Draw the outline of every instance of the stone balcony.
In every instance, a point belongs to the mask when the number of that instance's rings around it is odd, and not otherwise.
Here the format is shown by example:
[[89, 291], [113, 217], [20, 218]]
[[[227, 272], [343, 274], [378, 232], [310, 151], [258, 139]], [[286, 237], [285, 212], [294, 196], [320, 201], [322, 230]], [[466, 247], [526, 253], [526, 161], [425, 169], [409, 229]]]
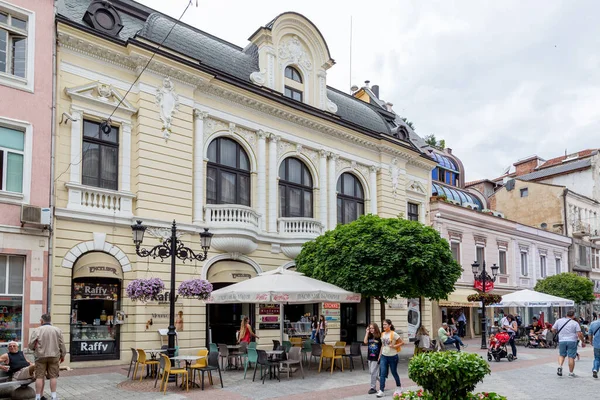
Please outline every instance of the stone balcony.
[[231, 253], [246, 254], [253, 252], [257, 247], [257, 236], [259, 231], [261, 215], [251, 208], [246, 206], [233, 204], [207, 204], [204, 208], [204, 221], [211, 229], [215, 234], [212, 240], [212, 247], [220, 251]]
[[133, 199], [136, 197], [133, 193], [121, 191], [117, 191], [95, 187], [87, 186], [75, 183], [65, 183], [68, 190], [68, 200], [67, 209], [80, 211], [104, 215], [113, 215], [119, 217], [129, 218], [133, 217]]
[[296, 258], [300, 251], [304, 242], [314, 239], [319, 236], [324, 232], [324, 227], [320, 221], [312, 218], [286, 218], [278, 218], [278, 232], [282, 238], [295, 239], [290, 243], [282, 244], [281, 248], [283, 253], [288, 257], [292, 259]]

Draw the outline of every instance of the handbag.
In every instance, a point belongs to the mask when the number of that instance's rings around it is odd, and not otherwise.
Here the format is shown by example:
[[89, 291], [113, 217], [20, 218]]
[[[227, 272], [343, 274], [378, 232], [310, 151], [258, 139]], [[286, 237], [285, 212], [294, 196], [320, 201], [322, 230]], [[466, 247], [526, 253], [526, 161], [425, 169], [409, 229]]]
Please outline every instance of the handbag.
[[559, 334], [566, 325], [570, 322], [575, 320], [570, 320], [561, 326], [561, 327], [557, 332], [554, 338], [554, 341], [557, 343], [559, 343]]

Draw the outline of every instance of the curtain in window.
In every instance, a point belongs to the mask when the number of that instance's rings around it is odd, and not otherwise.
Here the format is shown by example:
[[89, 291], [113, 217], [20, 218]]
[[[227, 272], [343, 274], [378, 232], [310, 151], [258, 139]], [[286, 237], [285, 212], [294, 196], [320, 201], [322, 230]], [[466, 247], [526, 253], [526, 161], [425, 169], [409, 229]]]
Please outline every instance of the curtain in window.
[[6, 172], [7, 179], [6, 186], [6, 190], [12, 192], [22, 193], [23, 189], [23, 155], [9, 152], [7, 155], [7, 174]]
[[0, 294], [5, 294], [6, 292], [6, 282], [7, 262], [7, 256], [1, 256], [0, 254]]
[[118, 182], [117, 172], [118, 166], [118, 148], [105, 146], [101, 146], [101, 153], [102, 161], [101, 159], [102, 170], [100, 171], [102, 183], [101, 187], [108, 189], [117, 190]]
[[9, 257], [9, 271], [8, 294], [23, 294], [23, 281], [24, 261], [24, 257]]
[[236, 174], [223, 171], [221, 171], [221, 202], [224, 204], [236, 204]]
[[99, 187], [98, 172], [99, 161], [100, 147], [98, 144], [84, 142], [83, 150], [82, 173], [82, 184], [90, 186]]

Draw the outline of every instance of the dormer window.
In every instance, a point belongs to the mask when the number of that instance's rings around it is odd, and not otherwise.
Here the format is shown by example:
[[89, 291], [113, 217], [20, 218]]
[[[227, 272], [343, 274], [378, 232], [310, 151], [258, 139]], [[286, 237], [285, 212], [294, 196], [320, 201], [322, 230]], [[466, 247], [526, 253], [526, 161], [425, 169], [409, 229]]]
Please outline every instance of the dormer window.
[[289, 66], [285, 68], [285, 77], [284, 96], [300, 102], [304, 101], [303, 100], [303, 82], [302, 77], [299, 71], [293, 67]]

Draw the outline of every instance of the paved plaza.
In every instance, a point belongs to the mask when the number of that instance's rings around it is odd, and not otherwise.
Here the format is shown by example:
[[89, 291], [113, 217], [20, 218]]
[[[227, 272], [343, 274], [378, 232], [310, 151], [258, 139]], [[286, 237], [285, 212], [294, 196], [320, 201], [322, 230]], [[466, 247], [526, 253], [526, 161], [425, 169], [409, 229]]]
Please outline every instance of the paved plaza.
[[[303, 379], [298, 370], [289, 381], [283, 373], [280, 382], [266, 380], [264, 385], [258, 380], [253, 383], [251, 374], [244, 380], [242, 371], [223, 371], [225, 389], [221, 389], [216, 378], [216, 387], [207, 386], [204, 391], [193, 389], [188, 393], [170, 384], [166, 396], [154, 388], [154, 380], [146, 379], [134, 382], [126, 377], [127, 371], [124, 366], [99, 368], [82, 368], [62, 373], [59, 383], [59, 398], [64, 400], [137, 399], [163, 399], [167, 400], [190, 399], [304, 399], [375, 399], [375, 395], [367, 395], [369, 378], [368, 371], [359, 370], [342, 372], [335, 370], [332, 375], [328, 372], [317, 373], [314, 362], [311, 369], [305, 372], [307, 378]], [[581, 360], [577, 363], [575, 371], [578, 376], [574, 378], [556, 376], [556, 358], [557, 350], [547, 349], [526, 349], [518, 346], [518, 360], [510, 363], [505, 359], [499, 362], [491, 361], [492, 372], [478, 387], [478, 391], [494, 391], [505, 395], [511, 400], [540, 399], [557, 399], [574, 396], [594, 399], [600, 389], [600, 381], [592, 378], [591, 371], [593, 352], [591, 348], [580, 349]], [[412, 351], [412, 345], [408, 345], [403, 351], [399, 368], [400, 375], [404, 388], [417, 389], [416, 385], [408, 379], [407, 368], [409, 355]], [[470, 340], [467, 351], [475, 352], [485, 356], [485, 351], [479, 349], [479, 340]], [[390, 398], [394, 388], [393, 378], [387, 392], [385, 397]]]

